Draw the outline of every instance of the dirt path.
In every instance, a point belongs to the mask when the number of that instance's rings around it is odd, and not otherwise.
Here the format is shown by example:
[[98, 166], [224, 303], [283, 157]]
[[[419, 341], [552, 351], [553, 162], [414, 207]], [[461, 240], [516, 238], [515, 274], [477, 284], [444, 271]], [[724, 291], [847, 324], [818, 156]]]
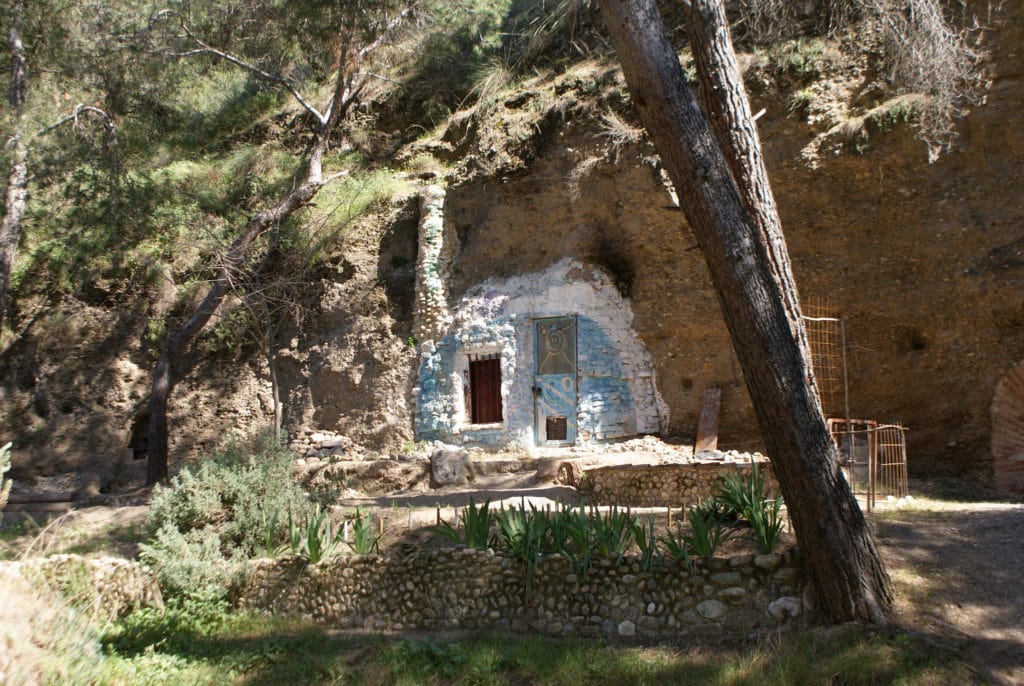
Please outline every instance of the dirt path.
[[977, 663], [987, 678], [998, 684], [1024, 685], [1024, 505], [1001, 503], [956, 503], [925, 501], [912, 509], [892, 511], [875, 516], [879, 542], [894, 580], [898, 594], [894, 622], [905, 629], [931, 635], [938, 641], [964, 647], [975, 655]]

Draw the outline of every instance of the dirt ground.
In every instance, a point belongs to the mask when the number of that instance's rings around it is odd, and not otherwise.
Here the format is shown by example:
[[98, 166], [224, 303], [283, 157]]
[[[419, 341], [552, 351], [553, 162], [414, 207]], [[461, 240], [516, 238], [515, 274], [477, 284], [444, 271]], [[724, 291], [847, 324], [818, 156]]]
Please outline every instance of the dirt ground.
[[1024, 684], [1024, 586], [1020, 575], [1024, 567], [1024, 505], [998, 502], [947, 502], [929, 499], [919, 499], [908, 508], [881, 512], [873, 516], [879, 543], [898, 592], [892, 621], [901, 628], [929, 636], [953, 649], [962, 648], [973, 654], [981, 677], [998, 684]]

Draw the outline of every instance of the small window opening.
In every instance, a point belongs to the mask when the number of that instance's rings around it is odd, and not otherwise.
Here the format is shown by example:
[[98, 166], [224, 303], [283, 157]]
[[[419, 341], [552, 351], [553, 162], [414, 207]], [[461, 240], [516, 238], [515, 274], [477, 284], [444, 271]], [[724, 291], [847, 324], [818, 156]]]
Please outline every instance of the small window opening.
[[567, 440], [567, 418], [559, 416], [548, 416], [546, 419], [546, 440], [551, 441], [563, 441]]
[[475, 424], [482, 424], [502, 422], [501, 381], [500, 359], [497, 353], [487, 355], [472, 355], [469, 362], [471, 407], [471, 421]]

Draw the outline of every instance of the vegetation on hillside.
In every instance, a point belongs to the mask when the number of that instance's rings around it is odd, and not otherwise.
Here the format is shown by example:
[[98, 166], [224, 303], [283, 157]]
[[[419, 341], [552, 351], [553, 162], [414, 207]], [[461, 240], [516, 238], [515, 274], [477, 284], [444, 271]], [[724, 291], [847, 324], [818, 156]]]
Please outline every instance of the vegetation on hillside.
[[[24, 4], [20, 26], [29, 75], [24, 112], [17, 121], [7, 112], [0, 125], [4, 139], [21, 130], [30, 140], [27, 206], [3, 329], [5, 349], [35, 322], [46, 321], [71, 298], [91, 306], [124, 309], [124, 320], [142, 344], [136, 362], [152, 365], [164, 343], [198, 305], [241, 226], [292, 188], [311, 140], [311, 114], [293, 93], [313, 104], [327, 97], [338, 56], [332, 37], [341, 15], [336, 3], [308, 0], [297, 3], [169, 0], [163, 3], [49, 0]], [[590, 120], [613, 161], [622, 147], [644, 141], [590, 0], [418, 0], [405, 28], [387, 41], [368, 68], [360, 102], [340, 124], [324, 161], [325, 173], [349, 172], [323, 189], [314, 205], [298, 211], [255, 246], [247, 262], [254, 278], [238, 278], [234, 292], [195, 341], [201, 354], [261, 354], [272, 368], [274, 343], [300, 332], [319, 266], [333, 257], [350, 229], [373, 214], [383, 223], [428, 172], [464, 176], [514, 173], [542, 154], [553, 132], [572, 117]], [[884, 88], [869, 91], [850, 117], [882, 107], [888, 94], [910, 89], [928, 95], [891, 121], [927, 121], [928, 102], [950, 103], [970, 93], [968, 72], [980, 56], [934, 10], [933, 0], [914, 0], [921, 23], [896, 22], [905, 42], [883, 33], [884, 40], [857, 45], [858, 21], [876, 22], [888, 4], [832, 0], [803, 15], [784, 3], [737, 3], [735, 27], [753, 57], [747, 74], [753, 88], [793, 88], [792, 108], [802, 116], [818, 117], [825, 95], [816, 86], [844, 51], [873, 50], [869, 63]], [[938, 37], [933, 51], [916, 50], [936, 68], [916, 71], [898, 49], [917, 45], [922, 36]], [[7, 431], [22, 441], [36, 428], [7, 416]], [[683, 39], [675, 3], [663, 3], [673, 33]], [[0, 168], [6, 180], [14, 162], [14, 149], [7, 145]], [[21, 3], [0, 7], [0, 20], [9, 25]], [[583, 178], [595, 160], [583, 160], [571, 179]], [[14, 49], [0, 44], [0, 63], [9, 64]], [[110, 117], [72, 116], [90, 106]], [[245, 61], [248, 70], [211, 50]]]

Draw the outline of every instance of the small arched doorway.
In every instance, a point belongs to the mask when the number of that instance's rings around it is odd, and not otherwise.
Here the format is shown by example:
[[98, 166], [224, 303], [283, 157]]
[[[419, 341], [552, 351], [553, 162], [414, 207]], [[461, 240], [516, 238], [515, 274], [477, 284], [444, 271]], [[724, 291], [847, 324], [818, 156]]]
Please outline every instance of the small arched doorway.
[[1024, 363], [1020, 363], [1005, 375], [996, 386], [991, 408], [992, 428], [992, 449], [995, 487], [1000, 491], [1017, 494], [1024, 493]]

